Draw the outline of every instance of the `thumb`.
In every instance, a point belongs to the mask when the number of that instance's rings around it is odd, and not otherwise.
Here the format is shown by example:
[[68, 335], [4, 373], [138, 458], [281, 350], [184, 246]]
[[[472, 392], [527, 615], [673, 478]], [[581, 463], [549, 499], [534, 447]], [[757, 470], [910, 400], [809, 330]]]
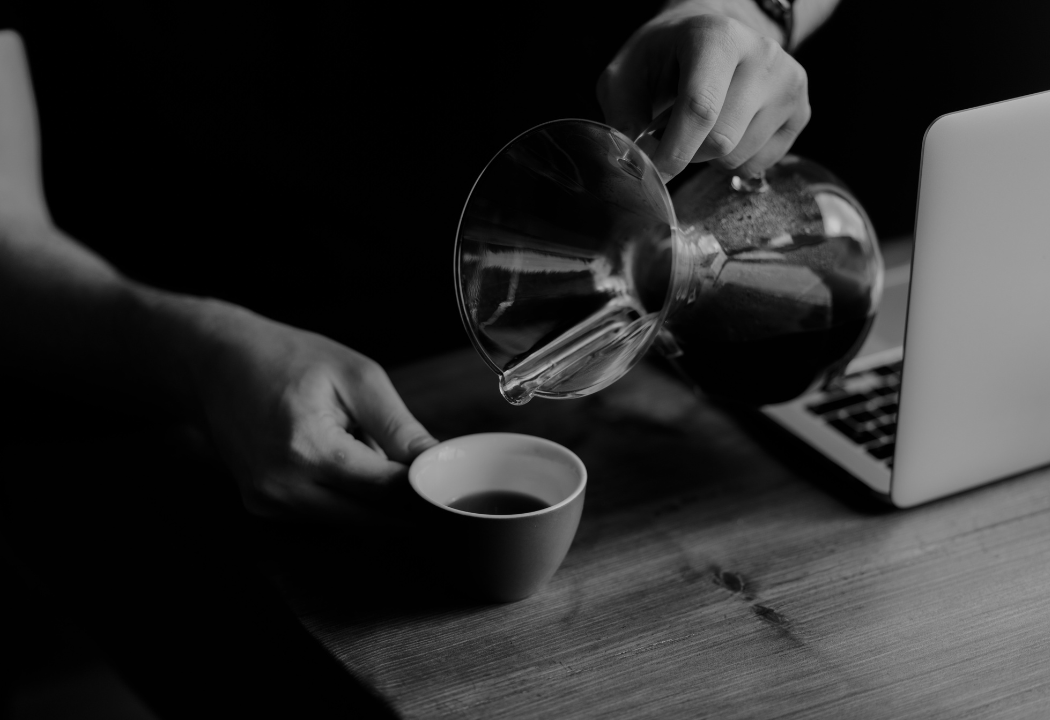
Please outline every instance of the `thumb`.
[[382, 449], [391, 460], [407, 464], [423, 451], [437, 444], [437, 440], [433, 438], [408, 409], [385, 373], [381, 373], [357, 390], [354, 409], [362, 428]]

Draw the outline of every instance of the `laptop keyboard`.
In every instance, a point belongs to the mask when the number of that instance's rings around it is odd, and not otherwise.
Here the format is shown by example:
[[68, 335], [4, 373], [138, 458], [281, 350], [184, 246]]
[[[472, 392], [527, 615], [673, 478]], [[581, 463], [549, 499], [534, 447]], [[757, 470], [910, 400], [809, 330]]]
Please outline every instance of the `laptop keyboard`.
[[805, 407], [809, 412], [819, 417], [850, 440], [863, 448], [868, 454], [892, 468], [895, 445], [896, 424], [902, 362], [898, 361], [845, 376], [821, 396], [820, 400]]

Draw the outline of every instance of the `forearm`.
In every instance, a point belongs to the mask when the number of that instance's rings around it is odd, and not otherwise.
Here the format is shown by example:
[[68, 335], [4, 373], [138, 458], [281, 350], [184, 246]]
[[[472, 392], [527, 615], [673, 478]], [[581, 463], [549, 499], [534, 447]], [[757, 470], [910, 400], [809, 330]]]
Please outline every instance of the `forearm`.
[[71, 403], [107, 401], [109, 413], [144, 416], [163, 412], [187, 416], [195, 414], [191, 359], [205, 341], [201, 320], [215, 302], [166, 293], [134, 283], [88, 249], [64, 235], [44, 218], [0, 212], [0, 308], [0, 333], [4, 348], [0, 362], [22, 387], [35, 388], [28, 395], [49, 403], [52, 393]]
[[[756, 0], [671, 0], [666, 4], [666, 9], [679, 9], [685, 12], [716, 12], [744, 23], [760, 34], [774, 39], [784, 47], [788, 47], [788, 39], [779, 25], [761, 10]], [[790, 47], [795, 49], [830, 17], [839, 0], [796, 0], [793, 6], [793, 25]]]
[[225, 303], [163, 292], [131, 281], [98, 255], [61, 232], [52, 221], [42, 191], [37, 120], [30, 75], [21, 38], [11, 31], [0, 31], [0, 375], [14, 384], [17, 418], [72, 414], [80, 425], [94, 416], [92, 405], [105, 404], [104, 414], [197, 416], [203, 364], [214, 350], [219, 325], [241, 322], [250, 312]]

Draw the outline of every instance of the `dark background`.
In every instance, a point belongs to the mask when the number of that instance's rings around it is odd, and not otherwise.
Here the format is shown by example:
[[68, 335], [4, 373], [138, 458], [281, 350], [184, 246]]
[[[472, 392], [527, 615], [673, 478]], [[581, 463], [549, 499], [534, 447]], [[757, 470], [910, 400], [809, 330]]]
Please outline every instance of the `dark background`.
[[[0, 2], [0, 24], [16, 27], [26, 39], [40, 110], [47, 196], [58, 224], [138, 279], [176, 290], [223, 297], [285, 322], [327, 334], [390, 366], [467, 344], [453, 296], [452, 249], [459, 213], [473, 182], [492, 155], [517, 134], [542, 121], [572, 116], [602, 119], [592, 90], [598, 75], [632, 31], [655, 12], [659, 4], [473, 3], [344, 3], [342, 9], [223, 10], [186, 4], [130, 8], [107, 2], [23, 3]], [[10, 623], [23, 625], [20, 644], [1, 642], [12, 658], [23, 648], [54, 656], [54, 640], [42, 633], [74, 605], [123, 673], [153, 705], [192, 718], [196, 699], [226, 689], [226, 699], [234, 707], [345, 700], [349, 681], [243, 562], [234, 486], [172, 461], [174, 450], [155, 453], [165, 466], [143, 478], [136, 470], [95, 487], [76, 471], [84, 456], [102, 465], [114, 450], [80, 437], [94, 419], [91, 408], [63, 409], [61, 444], [2, 447], [23, 465], [7, 463], [11, 487], [33, 497], [3, 498], [5, 530], [32, 573], [71, 588], [53, 608], [24, 593]], [[1045, 52], [1050, 3], [1027, 2], [1024, 12], [993, 13], [974, 2], [925, 0], [912, 6], [845, 0], [833, 18], [797, 55], [809, 72], [813, 119], [795, 149], [834, 170], [861, 198], [882, 238], [911, 232], [923, 131], [939, 114], [1050, 88], [1050, 53]], [[126, 467], [149, 467], [154, 458], [130, 456]], [[144, 440], [140, 455], [156, 449]]]
[[[134, 277], [172, 289], [224, 297], [286, 322], [327, 334], [389, 366], [467, 344], [453, 296], [452, 247], [460, 210], [479, 171], [504, 142], [541, 121], [571, 116], [602, 119], [593, 90], [597, 76], [631, 32], [655, 12], [660, 3], [582, 4], [344, 3], [342, 9], [253, 9], [240, 12], [182, 5], [129, 9], [114, 3], [84, 2], [58, 8], [28, 3], [9, 11], [28, 46], [40, 106], [47, 194], [58, 224]], [[909, 6], [844, 0], [833, 19], [797, 53], [809, 73], [814, 118], [794, 148], [836, 172], [860, 197], [882, 238], [906, 234], [912, 229], [922, 135], [931, 120], [946, 112], [1050, 88], [1050, 56], [1044, 47], [1050, 4], [1033, 2], [1003, 15], [976, 3], [929, 0]]]

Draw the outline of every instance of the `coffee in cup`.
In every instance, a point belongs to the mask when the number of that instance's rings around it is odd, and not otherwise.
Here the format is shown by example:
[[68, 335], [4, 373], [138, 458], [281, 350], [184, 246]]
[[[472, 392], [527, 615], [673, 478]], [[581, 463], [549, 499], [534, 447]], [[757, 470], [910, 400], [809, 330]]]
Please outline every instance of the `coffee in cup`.
[[409, 478], [412, 488], [437, 511], [432, 514], [434, 541], [441, 545], [440, 560], [448, 566], [445, 576], [487, 599], [507, 602], [526, 598], [541, 588], [558, 569], [572, 543], [582, 511], [587, 477], [584, 463], [568, 449], [544, 438], [512, 433], [484, 433], [447, 440], [419, 455], [410, 467]]

